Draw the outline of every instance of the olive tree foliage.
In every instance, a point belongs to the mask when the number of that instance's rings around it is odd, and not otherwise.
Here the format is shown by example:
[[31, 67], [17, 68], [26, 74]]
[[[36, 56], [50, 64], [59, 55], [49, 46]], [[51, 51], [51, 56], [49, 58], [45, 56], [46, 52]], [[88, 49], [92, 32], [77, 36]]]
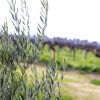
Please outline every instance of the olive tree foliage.
[[[39, 100], [40, 97], [43, 100], [47, 100], [56, 99], [60, 100], [61, 99], [61, 95], [60, 91], [61, 85], [60, 86], [57, 76], [58, 78], [58, 73], [56, 73], [56, 64], [54, 63], [52, 59], [50, 63], [46, 68], [46, 72], [43, 72], [41, 79], [39, 80], [37, 76], [37, 71], [35, 67], [31, 67], [31, 69], [33, 74], [30, 76], [32, 80], [31, 83], [31, 88], [27, 80], [28, 80], [26, 72], [26, 71], [28, 67], [29, 69], [30, 65], [28, 61], [30, 58], [33, 64], [34, 63], [38, 61], [38, 57], [39, 57], [42, 50], [44, 36], [44, 32], [46, 28], [47, 24], [48, 6], [48, 1], [46, 0], [41, 0], [41, 4], [40, 19], [42, 24], [40, 25], [39, 23], [37, 28], [38, 32], [35, 38], [33, 45], [30, 40], [30, 32], [29, 19], [28, 8], [25, 0], [21, 0], [21, 10], [22, 16], [18, 16], [19, 10], [16, 5], [16, 0], [11, 0], [9, 1], [8, 2], [10, 7], [10, 11], [12, 18], [12, 23], [14, 27], [14, 35], [9, 35], [8, 30], [8, 24], [6, 20], [2, 26], [0, 33], [0, 100]], [[61, 80], [63, 80], [63, 74], [61, 77]], [[58, 92], [56, 91], [57, 89], [58, 87]]]

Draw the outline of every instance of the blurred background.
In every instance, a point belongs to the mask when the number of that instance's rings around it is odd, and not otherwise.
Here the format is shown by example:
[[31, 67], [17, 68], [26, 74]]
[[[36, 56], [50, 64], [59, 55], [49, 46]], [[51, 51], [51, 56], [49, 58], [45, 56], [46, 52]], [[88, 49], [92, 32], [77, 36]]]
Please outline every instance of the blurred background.
[[[44, 43], [43, 49], [42, 53], [39, 58], [39, 64], [46, 66], [43, 64], [48, 64], [52, 56], [56, 62], [59, 73], [64, 72], [65, 78], [62, 86], [63, 90], [63, 100], [100, 100], [100, 0], [49, 0], [48, 24], [48, 25], [45, 32]], [[40, 21], [40, 9], [41, 5], [40, 0], [26, 0], [28, 5], [30, 17], [31, 39], [34, 39], [34, 36], [37, 32], [37, 25]], [[13, 33], [13, 28], [9, 11], [9, 5], [6, 0], [0, 0], [0, 28], [5, 20], [7, 20], [10, 27], [9, 28], [9, 33]], [[17, 5], [19, 8], [20, 1], [21, 0], [18, 0], [19, 2]], [[20, 12], [19, 10], [19, 14], [20, 16]]]

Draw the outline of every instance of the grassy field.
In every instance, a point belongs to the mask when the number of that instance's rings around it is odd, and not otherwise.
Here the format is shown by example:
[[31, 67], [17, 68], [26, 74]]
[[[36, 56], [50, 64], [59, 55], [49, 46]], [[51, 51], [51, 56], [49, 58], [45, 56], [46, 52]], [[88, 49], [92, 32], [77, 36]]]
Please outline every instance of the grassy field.
[[[69, 52], [69, 49], [67, 47], [61, 48], [60, 48], [56, 46], [55, 48], [56, 52], [55, 51], [57, 65], [58, 67], [58, 69], [62, 70], [63, 68], [68, 69], [76, 69], [81, 71], [81, 73], [100, 73], [100, 58], [98, 58], [90, 52], [87, 54], [87, 58], [85, 60], [84, 58], [84, 51], [80, 50], [77, 50], [76, 52], [76, 56], [77, 57], [73, 58], [73, 52]], [[52, 50], [50, 49], [48, 45], [47, 44], [44, 48], [42, 53], [39, 59], [40, 62], [43, 62], [48, 63], [50, 58], [51, 58], [52, 54]]]
[[[72, 72], [63, 72], [64, 74], [64, 79], [62, 85], [62, 90], [61, 88], [62, 94], [62, 100], [100, 100], [100, 80], [99, 80], [100, 78], [95, 78], [84, 75], [78, 74], [80, 73]], [[42, 75], [42, 71], [45, 71], [45, 69], [44, 65], [37, 65], [36, 67], [38, 74], [39, 79], [41, 80]], [[31, 69], [29, 68], [27, 71], [28, 79], [30, 80], [27, 82], [30, 82]], [[58, 71], [59, 75], [58, 77], [60, 82], [61, 71]]]
[[[69, 49], [67, 47], [63, 48], [60, 48], [56, 46], [55, 48], [56, 52], [55, 53], [55, 57], [57, 65], [59, 75], [58, 78], [59, 82], [60, 80], [62, 70], [64, 74], [64, 79], [62, 85], [62, 90], [61, 88], [62, 94], [62, 100], [100, 100], [100, 75], [96, 75], [100, 73], [100, 58], [95, 57], [95, 55], [93, 55], [90, 51], [87, 55], [87, 59], [84, 59], [84, 51], [78, 50], [77, 50], [75, 59], [74, 57], [73, 59], [73, 52], [69, 52]], [[48, 64], [50, 60], [51, 57], [54, 56], [54, 52], [46, 45], [43, 50], [42, 54], [40, 55], [39, 60], [40, 65], [37, 65], [37, 71], [39, 80], [41, 80], [42, 76], [42, 72], [43, 70], [45, 71], [46, 69], [44, 63]], [[30, 80], [31, 68], [27, 69], [28, 81], [30, 84], [31, 86]], [[63, 69], [65, 69], [68, 71], [63, 71]], [[41, 96], [40, 95], [40, 100], [41, 100]]]

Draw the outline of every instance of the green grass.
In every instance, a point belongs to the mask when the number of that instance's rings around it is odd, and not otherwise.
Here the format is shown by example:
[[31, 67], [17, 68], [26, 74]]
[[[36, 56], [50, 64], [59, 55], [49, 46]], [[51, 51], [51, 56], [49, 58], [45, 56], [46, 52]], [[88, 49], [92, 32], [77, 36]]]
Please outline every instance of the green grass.
[[66, 96], [62, 97], [62, 100], [73, 100], [73, 98], [69, 96]]
[[94, 79], [90, 81], [92, 82], [91, 83], [95, 85], [100, 85], [100, 80]]
[[[57, 45], [55, 48], [56, 52], [56, 60], [58, 68], [58, 69], [63, 70], [63, 65], [65, 69], [76, 69], [81, 71], [81, 73], [86, 73], [84, 72], [88, 73], [92, 73], [90, 72], [95, 73], [100, 73], [100, 58], [98, 58], [90, 52], [87, 54], [87, 59], [84, 59], [84, 54], [83, 56], [84, 52], [81, 50], [77, 50], [76, 52], [76, 56], [74, 60], [73, 56], [73, 52], [69, 52], [69, 49], [67, 47], [61, 48], [60, 49]], [[44, 48], [42, 53], [39, 58], [39, 61], [42, 62], [48, 63], [50, 58], [52, 57], [52, 51], [47, 44]]]
[[[100, 83], [100, 80], [95, 79], [91, 77], [87, 77], [86, 75], [79, 74], [79, 73], [63, 72], [64, 75], [64, 79], [62, 83], [61, 90], [62, 96], [62, 100], [80, 100], [81, 97], [81, 100], [100, 100], [100, 85], [99, 87]], [[44, 67], [40, 65], [36, 65], [37, 72], [39, 80], [41, 80], [42, 76], [42, 71], [46, 72], [44, 71], [46, 71], [45, 67]], [[30, 78], [30, 74], [33, 72], [31, 72], [31, 68], [28, 68], [27, 71], [28, 79], [29, 79], [28, 81], [31, 85], [30, 80], [31, 82]], [[61, 75], [61, 71], [56, 71], [59, 73], [58, 78], [59, 81], [61, 81], [60, 79]], [[40, 92], [39, 100], [41, 100], [42, 96]]]

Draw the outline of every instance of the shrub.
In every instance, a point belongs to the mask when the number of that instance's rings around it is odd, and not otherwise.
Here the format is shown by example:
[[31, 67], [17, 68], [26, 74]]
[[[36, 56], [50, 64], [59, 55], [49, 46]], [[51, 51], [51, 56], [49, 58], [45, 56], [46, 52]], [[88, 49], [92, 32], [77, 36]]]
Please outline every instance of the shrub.
[[[8, 34], [8, 25], [7, 21], [2, 25], [0, 43], [0, 100], [38, 100], [39, 98], [40, 92], [43, 100], [49, 100], [56, 97], [58, 100], [61, 99], [60, 89], [61, 87], [58, 81], [57, 80], [58, 73], [56, 73], [55, 67], [56, 63], [52, 61], [46, 69], [46, 73], [42, 75], [42, 80], [39, 82], [36, 69], [32, 69], [33, 74], [34, 74], [31, 78], [33, 79], [32, 81], [31, 88], [30, 86], [27, 82], [27, 77], [26, 72], [25, 74], [27, 68], [30, 67], [29, 61], [31, 60], [31, 63], [33, 63], [37, 62], [39, 56], [42, 50], [44, 34], [45, 29], [47, 25], [48, 5], [48, 1], [46, 0], [41, 1], [42, 6], [41, 9], [41, 14], [40, 18], [43, 24], [43, 27], [39, 25], [38, 26], [38, 32], [35, 38], [35, 40], [33, 44], [30, 42], [30, 33], [29, 20], [29, 16], [27, 7], [26, 2], [25, 0], [21, 0], [21, 5], [22, 17], [18, 16], [18, 11], [19, 11], [16, 5], [16, 0], [10, 0], [12, 1], [8, 2], [10, 6], [10, 12], [12, 17], [12, 21], [14, 28], [14, 34], [13, 36]], [[57, 93], [56, 88], [58, 85], [58, 94], [55, 93]], [[62, 81], [63, 79], [63, 74], [61, 77]], [[25, 35], [25, 33], [28, 33], [28, 35]]]

